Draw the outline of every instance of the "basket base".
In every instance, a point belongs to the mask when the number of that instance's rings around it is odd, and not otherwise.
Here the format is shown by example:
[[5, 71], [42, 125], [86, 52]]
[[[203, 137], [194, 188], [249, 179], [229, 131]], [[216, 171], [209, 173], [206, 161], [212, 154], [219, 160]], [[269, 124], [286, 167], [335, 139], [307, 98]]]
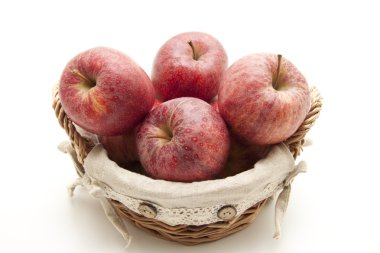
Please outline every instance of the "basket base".
[[120, 216], [132, 221], [133, 224], [139, 228], [162, 239], [173, 241], [186, 245], [195, 245], [197, 244], [215, 241], [242, 230], [255, 220], [257, 216], [268, 201], [267, 198], [248, 209], [240, 216], [233, 220], [226, 222], [218, 222], [216, 223], [198, 226], [183, 225], [171, 226], [151, 218], [147, 218], [136, 213], [130, 210], [118, 201], [112, 200], [111, 202], [115, 209], [116, 209]]

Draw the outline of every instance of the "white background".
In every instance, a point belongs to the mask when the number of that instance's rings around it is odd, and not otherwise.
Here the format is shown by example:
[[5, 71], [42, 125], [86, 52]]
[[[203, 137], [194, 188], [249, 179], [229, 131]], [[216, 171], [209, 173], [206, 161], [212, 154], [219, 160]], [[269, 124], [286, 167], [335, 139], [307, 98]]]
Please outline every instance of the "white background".
[[78, 53], [94, 46], [109, 46], [125, 52], [143, 67], [149, 75], [156, 51], [167, 39], [181, 32], [197, 30], [209, 33], [220, 40], [228, 53], [230, 64], [246, 54], [258, 52], [281, 53], [295, 64], [307, 78], [309, 83], [318, 87], [324, 98], [324, 107], [320, 118], [308, 136], [313, 140], [313, 146], [305, 148], [302, 158], [309, 163], [309, 172], [296, 177], [290, 202], [283, 226], [283, 237], [279, 240], [271, 239], [274, 229], [272, 202], [249, 228], [217, 242], [191, 247], [157, 239], [128, 224], [133, 240], [127, 252], [310, 252], [380, 252], [379, 227], [379, 194], [378, 179], [380, 167], [378, 160], [380, 92], [379, 8], [374, 1], [290, 1], [259, 1], [186, 1], [75, 1], [35, 1], [1, 1], [0, 6], [0, 95], [1, 136], [0, 169], [0, 252], [123, 252], [125, 243], [103, 214], [100, 204], [80, 188], [72, 200], [67, 195], [65, 187], [77, 177], [69, 157], [59, 152], [55, 147], [67, 138], [55, 119], [51, 104], [51, 90], [68, 60]]

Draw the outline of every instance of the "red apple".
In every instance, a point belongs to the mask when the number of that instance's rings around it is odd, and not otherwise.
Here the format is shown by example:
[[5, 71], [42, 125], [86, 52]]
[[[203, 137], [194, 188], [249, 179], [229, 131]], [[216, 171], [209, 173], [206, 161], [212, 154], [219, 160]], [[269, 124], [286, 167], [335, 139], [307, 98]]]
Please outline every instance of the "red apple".
[[294, 133], [304, 120], [309, 110], [310, 104], [310, 94], [308, 85], [305, 78], [295, 66], [289, 61], [280, 55], [268, 54], [252, 54], [239, 60], [227, 69], [222, 80], [218, 94], [218, 102], [220, 113], [235, 134], [249, 143], [262, 145], [278, 143], [284, 141]]
[[237, 137], [230, 134], [230, 150], [226, 164], [222, 171], [218, 174], [218, 178], [225, 178], [229, 176], [233, 176], [237, 174], [252, 168], [255, 164], [258, 161], [266, 156], [270, 148], [270, 145], [264, 145], [246, 144], [239, 141]]
[[177, 35], [166, 42], [159, 50], [154, 61], [152, 73], [152, 80], [157, 94], [160, 99], [165, 101], [171, 99], [181, 97], [195, 97], [208, 101], [214, 97], [217, 93], [221, 77], [227, 66], [228, 59], [225, 50], [218, 40], [208, 34], [197, 32], [190, 32]]
[[139, 159], [137, 152], [136, 143], [136, 128], [131, 131], [125, 134], [116, 136], [98, 136], [99, 141], [103, 146], [106, 150], [109, 158], [117, 163], [121, 167], [125, 167], [132, 161], [138, 161]]
[[189, 182], [213, 179], [221, 170], [225, 164], [228, 155], [229, 147], [229, 135], [228, 130], [221, 116], [207, 103], [197, 98], [184, 97], [171, 100], [163, 103], [149, 113], [139, 129], [137, 135], [136, 143], [140, 160], [147, 174], [152, 178], [173, 181]]
[[218, 99], [218, 97], [216, 96], [210, 101], [210, 105], [218, 112], [219, 112]]
[[155, 108], [161, 104], [161, 103], [162, 102], [157, 99], [155, 99], [153, 106], [151, 110], [155, 109]]
[[99, 141], [103, 146], [106, 150], [109, 158], [115, 162], [121, 167], [133, 172], [141, 174], [144, 174], [144, 171], [140, 162], [139, 161], [136, 144], [136, 136], [137, 130], [139, 126], [131, 131], [125, 134], [116, 136], [98, 136]]
[[83, 52], [74, 57], [66, 66], [60, 79], [59, 94], [63, 108], [70, 119], [78, 125], [88, 131], [95, 134], [106, 136], [119, 135], [129, 131], [139, 123], [152, 107], [154, 102], [154, 88], [149, 78], [146, 74], [134, 61], [124, 54], [113, 49], [108, 48], [98, 47]]

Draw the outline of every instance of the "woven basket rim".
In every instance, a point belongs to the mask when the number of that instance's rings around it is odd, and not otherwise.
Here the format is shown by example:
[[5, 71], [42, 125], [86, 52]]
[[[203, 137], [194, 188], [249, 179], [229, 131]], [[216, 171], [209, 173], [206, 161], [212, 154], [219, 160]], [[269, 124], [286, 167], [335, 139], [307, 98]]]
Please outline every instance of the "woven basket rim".
[[[148, 218], [136, 213], [129, 209], [121, 203], [114, 200], [110, 199], [110, 203], [114, 206], [115, 210], [119, 215], [132, 222], [139, 228], [149, 232], [163, 239], [173, 241], [187, 245], [191, 245], [218, 240], [243, 229], [253, 222], [264, 206], [268, 199], [264, 199], [245, 211], [243, 214], [231, 221], [225, 222], [220, 222], [198, 226], [187, 225], [171, 226], [163, 223], [153, 218]], [[74, 149], [79, 166], [75, 166], [79, 176], [83, 177], [85, 173], [83, 166], [85, 158], [95, 145], [93, 142], [81, 136], [76, 129], [74, 124], [67, 116], [62, 107], [58, 93], [58, 84], [53, 88], [53, 108], [59, 123], [66, 132], [69, 137], [71, 144]], [[322, 105], [322, 97], [315, 86], [310, 87], [311, 99], [311, 107], [304, 121], [295, 133], [283, 143], [287, 146], [295, 159], [300, 155], [304, 142], [304, 138], [307, 133], [314, 124], [320, 113]], [[214, 179], [217, 180], [224, 180], [222, 179]]]
[[[189, 183], [173, 182], [162, 180], [155, 180], [129, 171], [120, 167], [107, 157], [106, 150], [99, 145], [92, 150], [85, 161], [85, 168], [86, 174], [82, 182], [91, 192], [92, 186], [101, 190], [102, 194], [109, 199], [117, 200], [134, 212], [151, 216], [160, 221], [171, 226], [181, 225], [198, 226], [215, 223], [226, 219], [219, 215], [226, 212], [225, 208], [234, 213], [232, 217], [238, 217], [250, 207], [271, 196], [284, 187], [285, 181], [298, 166], [294, 164], [293, 158], [285, 144], [274, 146], [268, 157], [257, 163], [254, 168], [234, 176], [221, 179]], [[72, 156], [74, 150], [68, 146]]]
[[[107, 160], [113, 164], [119, 169], [127, 175], [132, 175], [132, 173], [134, 177], [139, 177], [144, 178], [144, 183], [149, 184], [155, 184], [156, 182], [160, 183], [160, 182], [165, 184], [169, 183], [177, 187], [184, 189], [188, 189], [194, 187], [202, 188], [202, 186], [205, 186], [212, 181], [218, 182], [222, 182], [228, 180], [235, 182], [240, 180], [239, 179], [243, 180], [245, 175], [246, 174], [255, 169], [255, 165], [251, 168], [241, 172], [235, 175], [223, 178], [219, 178], [200, 181], [188, 182], [182, 182], [170, 181], [159, 179], [155, 179], [147, 176], [124, 168], [118, 165], [107, 156]], [[292, 156], [288, 148], [287, 149], [282, 147], [287, 147], [285, 144], [282, 143], [275, 145], [281, 148], [284, 152], [283, 156]], [[103, 151], [106, 152], [105, 148], [100, 148], [101, 144], [97, 144], [90, 152], [88, 155], [95, 149], [99, 149], [96, 155], [100, 155], [98, 153]], [[256, 162], [255, 164], [265, 161], [266, 156]], [[169, 190], [164, 193], [170, 193]], [[275, 147], [274, 145], [271, 149]]]
[[[77, 153], [78, 157], [78, 161], [82, 164], [84, 163], [84, 160], [88, 154], [95, 145], [91, 140], [87, 139], [79, 134], [74, 124], [68, 117], [64, 111], [60, 101], [58, 90], [58, 82], [53, 88], [53, 101], [52, 105], [56, 116], [61, 126], [66, 132], [70, 139]], [[311, 105], [308, 113], [305, 118], [303, 122], [293, 135], [283, 142], [289, 149], [289, 151], [293, 154], [294, 160], [298, 157], [303, 149], [304, 140], [305, 136], [309, 131], [314, 124], [320, 113], [322, 105], [322, 99], [319, 90], [314, 86], [309, 87], [311, 96]], [[78, 171], [79, 175], [83, 177], [84, 171]]]

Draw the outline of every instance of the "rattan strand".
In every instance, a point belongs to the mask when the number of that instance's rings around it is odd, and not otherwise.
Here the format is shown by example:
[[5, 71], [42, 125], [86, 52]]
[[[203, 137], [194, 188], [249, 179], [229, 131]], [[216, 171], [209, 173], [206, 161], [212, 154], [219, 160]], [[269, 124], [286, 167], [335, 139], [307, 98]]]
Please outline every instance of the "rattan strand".
[[[231, 221], [225, 222], [220, 222], [199, 226], [179, 225], [175, 226], [171, 226], [152, 218], [147, 218], [132, 211], [122, 204], [114, 200], [110, 200], [114, 207], [121, 216], [130, 221], [138, 227], [143, 230], [153, 234], [161, 238], [187, 245], [193, 245], [218, 240], [243, 229], [255, 220], [267, 201], [267, 199], [258, 203], [252, 207], [246, 210], [243, 214]], [[85, 158], [94, 146], [92, 142], [82, 137], [76, 130], [74, 125], [64, 112], [59, 98], [57, 86], [53, 92], [53, 108], [59, 123], [66, 132], [77, 155], [78, 160], [82, 165]], [[310, 109], [303, 123], [293, 135], [284, 142], [289, 148], [295, 159], [302, 150], [305, 136], [319, 116], [322, 104], [322, 99], [319, 92], [314, 86], [310, 90], [312, 99]], [[83, 176], [84, 170], [82, 166], [78, 166], [77, 170], [78, 176]]]

